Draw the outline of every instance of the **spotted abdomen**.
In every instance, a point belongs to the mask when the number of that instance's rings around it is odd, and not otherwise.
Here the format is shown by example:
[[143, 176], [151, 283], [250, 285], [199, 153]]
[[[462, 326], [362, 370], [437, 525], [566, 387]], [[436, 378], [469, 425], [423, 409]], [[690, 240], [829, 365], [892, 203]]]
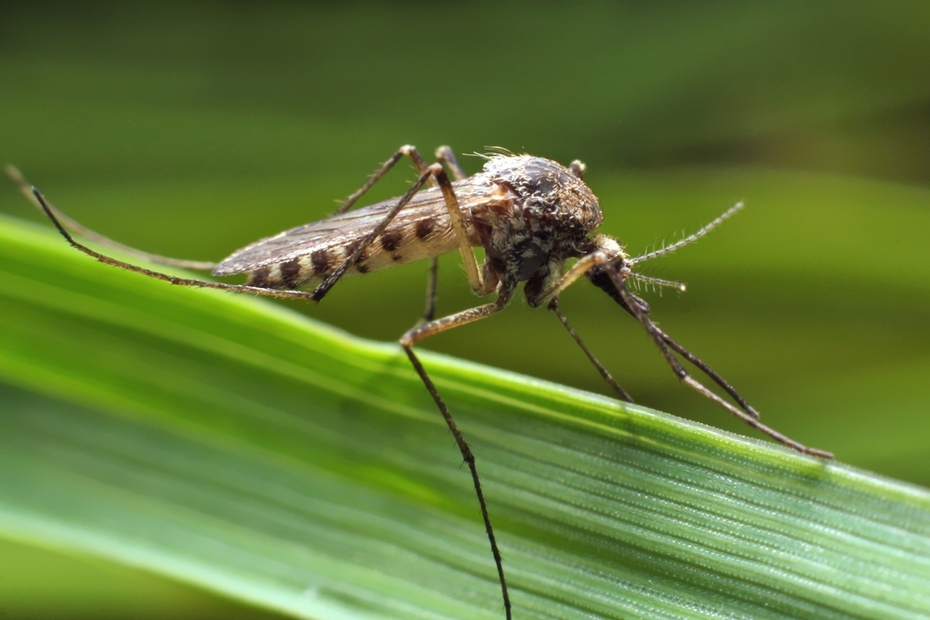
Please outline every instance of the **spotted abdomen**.
[[[369, 207], [290, 230], [242, 249], [220, 263], [214, 271], [214, 275], [223, 276], [247, 272], [249, 285], [270, 288], [299, 289], [325, 278], [354, 253], [380, 221], [376, 216], [381, 214]], [[401, 213], [359, 256], [345, 275], [361, 274], [431, 257], [455, 250], [456, 246], [453, 229], [445, 205], [441, 209], [417, 209]]]
[[[360, 254], [358, 259], [346, 272], [346, 276], [368, 273], [400, 264], [419, 260], [452, 251], [456, 248], [452, 226], [437, 228], [436, 222], [424, 221], [421, 226], [412, 228], [389, 228]], [[355, 240], [342, 245], [332, 245], [319, 248], [279, 263], [264, 265], [249, 272], [247, 284], [260, 287], [298, 289], [326, 278], [357, 250], [361, 240]]]

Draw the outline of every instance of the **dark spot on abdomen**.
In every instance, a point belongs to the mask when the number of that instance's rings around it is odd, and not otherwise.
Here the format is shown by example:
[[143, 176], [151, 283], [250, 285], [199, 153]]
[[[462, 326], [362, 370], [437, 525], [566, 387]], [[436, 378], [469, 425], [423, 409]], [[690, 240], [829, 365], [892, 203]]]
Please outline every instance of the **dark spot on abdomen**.
[[418, 239], [423, 240], [433, 232], [435, 228], [435, 220], [432, 218], [428, 218], [417, 222], [415, 229], [415, 233]]
[[362, 240], [357, 239], [347, 243], [343, 248], [344, 258], [346, 260], [350, 258], [362, 243]]
[[246, 283], [249, 286], [253, 286], [263, 288], [275, 288], [276, 282], [272, 282], [269, 278], [271, 270], [270, 266], [265, 265], [254, 270], [250, 273]]
[[331, 268], [331, 258], [328, 252], [324, 249], [312, 251], [310, 259], [314, 275], [320, 277], [324, 276]]
[[382, 248], [388, 252], [394, 252], [403, 241], [403, 233], [399, 230], [391, 230], [383, 233], [380, 240]]
[[296, 288], [300, 280], [301, 272], [301, 266], [298, 258], [295, 258], [280, 264], [281, 277], [284, 284], [290, 288]]

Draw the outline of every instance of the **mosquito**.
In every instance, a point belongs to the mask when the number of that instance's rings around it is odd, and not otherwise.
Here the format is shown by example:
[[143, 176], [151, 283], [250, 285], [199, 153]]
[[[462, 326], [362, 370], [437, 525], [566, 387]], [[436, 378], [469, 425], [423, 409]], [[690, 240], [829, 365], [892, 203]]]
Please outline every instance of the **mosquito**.
[[[576, 159], [567, 167], [549, 159], [501, 151], [486, 156], [482, 172], [466, 177], [451, 148], [444, 146], [435, 151], [436, 162], [428, 165], [414, 146], [406, 145], [397, 150], [328, 218], [285, 231], [244, 247], [219, 263], [179, 260], [146, 253], [122, 245], [84, 227], [54, 207], [12, 167], [7, 172], [24, 194], [50, 218], [70, 245], [100, 262], [182, 286], [204, 287], [279, 298], [304, 299], [318, 303], [342, 277], [371, 272], [414, 261], [431, 259], [424, 316], [398, 340], [444, 419], [470, 472], [499, 579], [506, 619], [511, 620], [511, 605], [502, 560], [472, 451], [413, 348], [429, 337], [494, 315], [508, 305], [520, 284], [530, 307], [548, 306], [621, 401], [634, 401], [595, 356], [559, 309], [558, 300], [563, 291], [583, 276], [607, 294], [641, 324], [679, 380], [762, 433], [802, 453], [830, 460], [832, 454], [803, 445], [759, 422], [759, 413], [719, 374], [657, 326], [650, 317], [650, 304], [630, 290], [631, 281], [684, 290], [683, 284], [637, 273], [638, 264], [669, 254], [700, 239], [742, 208], [739, 202], [698, 231], [658, 250], [630, 257], [618, 240], [597, 231], [604, 218], [597, 199], [582, 178], [586, 166]], [[470, 287], [477, 296], [497, 295], [491, 302], [435, 319], [437, 257], [457, 250], [461, 255]], [[209, 271], [215, 276], [247, 275], [246, 284], [231, 284], [173, 276], [112, 258], [76, 241], [68, 229], [95, 242], [156, 264]], [[405, 195], [352, 210], [361, 197], [404, 157], [411, 159], [419, 174]], [[681, 359], [686, 360], [731, 397], [732, 404], [690, 375]], [[474, 247], [484, 249], [484, 260], [479, 266]]]

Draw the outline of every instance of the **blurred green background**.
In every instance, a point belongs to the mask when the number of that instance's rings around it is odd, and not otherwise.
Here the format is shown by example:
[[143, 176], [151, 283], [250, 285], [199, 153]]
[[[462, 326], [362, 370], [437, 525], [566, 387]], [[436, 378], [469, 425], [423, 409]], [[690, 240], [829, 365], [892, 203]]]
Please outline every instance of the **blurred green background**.
[[[412, 142], [425, 154], [446, 143], [462, 155], [498, 146], [568, 162], [580, 157], [605, 212], [604, 232], [619, 236], [633, 253], [693, 231], [741, 198], [748, 208], [705, 241], [646, 267], [646, 273], [688, 282], [688, 294], [647, 295], [662, 326], [731, 380], [774, 427], [807, 444], [834, 451], [846, 463], [930, 486], [930, 62], [930, 4], [919, 2], [665, 2], [645, 3], [246, 3], [5, 3], [0, 21], [0, 163], [14, 163], [60, 207], [93, 229], [138, 248], [179, 257], [216, 260], [256, 238], [323, 217], [399, 145]], [[5, 543], [0, 546], [0, 613], [11, 617], [126, 616], [224, 617], [255, 612], [122, 568]], [[639, 403], [740, 432], [750, 432], [677, 382], [637, 325], [601, 293], [581, 284], [565, 294], [562, 307]], [[554, 318], [519, 301], [499, 317], [428, 341], [427, 348], [595, 391], [609, 392]], [[360, 336], [392, 341], [416, 320], [423, 306], [425, 263], [342, 282], [319, 308], [293, 307]], [[441, 265], [440, 313], [475, 305], [455, 255]], [[38, 215], [10, 184], [0, 190], [0, 212], [39, 221]], [[400, 194], [414, 174], [404, 165], [373, 191], [374, 198]], [[469, 173], [480, 169], [480, 159], [462, 158]]]

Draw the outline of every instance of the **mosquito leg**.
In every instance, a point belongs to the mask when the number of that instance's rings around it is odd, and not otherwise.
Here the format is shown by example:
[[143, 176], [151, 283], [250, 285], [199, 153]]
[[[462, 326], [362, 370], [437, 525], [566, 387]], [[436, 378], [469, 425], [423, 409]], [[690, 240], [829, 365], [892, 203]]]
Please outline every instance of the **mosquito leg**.
[[44, 207], [33, 193], [33, 189], [28, 183], [18, 169], [13, 166], [7, 166], [5, 170], [8, 176], [22, 193], [41, 211], [47, 210], [55, 215], [56, 220], [75, 233], [102, 245], [118, 251], [152, 263], [169, 266], [188, 269], [210, 271], [215, 267], [215, 263], [203, 261], [196, 261], [166, 257], [146, 252], [121, 244], [85, 227], [47, 202]]
[[[491, 291], [485, 291], [483, 278], [477, 264], [477, 260], [469, 241], [465, 220], [452, 184], [442, 165], [437, 163], [427, 167], [421, 174], [420, 178], [402, 199], [398, 206], [387, 214], [375, 234], [370, 235], [356, 250], [352, 256], [320, 285], [315, 292], [320, 300], [335, 283], [358, 258], [364, 250], [377, 236], [402, 207], [401, 202], [405, 205], [427, 180], [435, 181], [442, 192], [450, 217], [471, 289], [480, 294], [486, 294]], [[363, 186], [345, 202], [338, 212], [343, 212], [358, 200], [401, 156], [417, 152], [413, 147], [405, 146], [392, 156]], [[458, 169], [456, 164], [454, 171]]]
[[[651, 335], [657, 335], [670, 347], [681, 355], [699, 369], [732, 397], [746, 413], [755, 419], [759, 419], [760, 415], [726, 380], [702, 360], [674, 340], [653, 322]], [[627, 291], [629, 295], [636, 303], [640, 313], [644, 315], [648, 314], [648, 305], [640, 298]], [[636, 313], [626, 305], [625, 301], [621, 306], [635, 318], [639, 319]], [[630, 278], [637, 279], [641, 278], [636, 274], [631, 274]]]
[[[398, 213], [427, 182], [435, 182], [439, 186], [448, 210], [470, 285], [474, 291], [485, 294], [483, 279], [479, 271], [474, 251], [469, 242], [464, 216], [458, 203], [454, 188], [442, 164], [436, 163], [425, 167], [418, 179], [391, 210], [385, 216], [375, 229], [355, 248], [354, 252], [313, 291], [313, 298], [319, 302], [371, 244], [385, 229]], [[408, 145], [402, 147], [373, 174], [339, 209], [337, 213], [342, 213], [349, 208], [404, 155], [411, 157], [418, 166], [422, 160], [415, 148]]]
[[431, 178], [443, 178], [448, 184], [448, 179], [441, 164], [437, 163], [430, 166], [421, 174], [417, 180], [399, 200], [395, 206], [388, 212], [380, 222], [362, 241], [355, 249], [353, 253], [320, 284], [312, 292], [313, 300], [320, 301], [346, 272], [349, 268], [357, 262], [362, 254], [384, 231], [388, 225], [402, 209], [427, 182]]
[[478, 295], [484, 295], [492, 292], [485, 289], [485, 283], [481, 271], [479, 270], [475, 253], [469, 241], [465, 220], [456, 196], [454, 188], [444, 169], [439, 164], [439, 172], [435, 176], [443, 195], [448, 210], [470, 286]]
[[400, 339], [400, 344], [406, 348], [411, 347], [418, 342], [448, 330], [468, 324], [488, 317], [498, 312], [506, 306], [512, 297], [515, 284], [502, 283], [498, 298], [493, 302], [462, 311], [457, 313], [416, 326], [407, 331]]
[[659, 327], [655, 326], [656, 333], [660, 335], [667, 345], [673, 349], [698, 368], [724, 390], [751, 416], [757, 419], [760, 417], [759, 413], [721, 376], [717, 373], [699, 358], [670, 337]]
[[511, 606], [501, 557], [476, 466], [476, 459], [453, 418], [448, 408], [425, 369], [413, 350], [413, 346], [416, 342], [445, 331], [491, 316], [505, 307], [513, 295], [514, 285], [501, 287], [501, 293], [494, 302], [416, 326], [403, 335], [400, 342], [412, 364], [437, 406], [455, 440], [460, 452], [470, 471], [498, 574], [507, 620], [511, 620]]
[[598, 250], [581, 258], [562, 276], [557, 280], [555, 284], [540, 293], [538, 297], [528, 300], [530, 307], [537, 307], [547, 301], [556, 300], [563, 291], [594, 267], [604, 265], [610, 262], [611, 257], [606, 251]]
[[[358, 190], [349, 196], [334, 213], [339, 214], [344, 213], [354, 206], [361, 197], [385, 175], [402, 157], [407, 156], [412, 160], [419, 173], [420, 177], [414, 186], [385, 217], [373, 233], [364, 239], [353, 254], [323, 282], [312, 293], [314, 301], [321, 300], [350, 267], [355, 263], [365, 250], [395, 216], [400, 210], [427, 181], [432, 186], [436, 186], [437, 182], [433, 171], [425, 162], [415, 146], [405, 145], [400, 148], [374, 172]], [[435, 289], [435, 283], [430, 283], [428, 290]], [[433, 306], [435, 301], [435, 292], [429, 294], [433, 299]], [[427, 311], [430, 308], [428, 299]]]
[[621, 400], [630, 403], [634, 402], [629, 393], [618, 383], [604, 366], [594, 355], [580, 336], [579, 336], [560, 309], [558, 303], [558, 297], [551, 299], [548, 306], [556, 315], [564, 327], [582, 350], [601, 375], [604, 380], [617, 392]]
[[457, 181], [463, 180], [466, 176], [450, 146], [445, 145], [437, 148], [435, 155], [437, 159], [448, 167], [451, 171], [454, 179]]
[[[435, 317], [437, 295], [438, 273], [438, 257], [433, 257], [430, 263], [427, 287], [427, 295], [425, 308], [422, 323], [431, 322]], [[453, 178], [457, 181], [463, 180], [466, 176], [459, 164], [451, 147], [447, 146], [440, 146], [435, 153], [436, 158], [448, 168], [452, 172]]]
[[37, 189], [33, 189], [33, 194], [43, 210], [53, 223], [60, 233], [72, 247], [105, 264], [167, 282], [173, 285], [216, 289], [239, 293], [279, 298], [314, 300], [311, 292], [287, 290], [281, 290], [245, 285], [238, 285], [202, 280], [178, 277], [151, 270], [116, 259], [97, 252], [75, 240], [59, 220], [55, 212], [48, 204], [42, 195]]
[[[557, 300], [558, 295], [577, 280], [581, 275], [588, 274], [591, 269], [599, 266], [606, 265], [618, 257], [624, 257], [622, 250], [615, 241], [605, 236], [599, 241], [601, 249], [583, 257], [551, 287], [541, 293], [537, 299], [530, 300], [530, 305], [537, 306], [546, 300]], [[697, 367], [729, 394], [749, 416], [758, 419], [759, 413], [724, 379], [704, 362], [670, 337], [653, 323], [649, 321], [652, 327], [649, 331], [651, 336], [661, 338], [664, 343], [676, 351]], [[627, 291], [623, 299], [625, 309], [641, 322], [647, 311], [643, 311], [644, 304]], [[608, 382], [622, 397], [625, 391], [617, 390], [618, 386], [604, 375], [606, 371], [594, 360], [592, 355], [580, 341], [579, 337], [570, 328], [569, 331]], [[628, 277], [649, 281], [653, 279], [629, 273]], [[677, 283], [661, 280], [660, 284], [676, 285]], [[564, 314], [560, 318], [565, 326]]]
[[[428, 276], [426, 302], [423, 316], [420, 324], [432, 321], [435, 317], [437, 294], [438, 270], [438, 257], [433, 257], [430, 261]], [[466, 175], [460, 166], [451, 147], [447, 146], [440, 146], [435, 153], [436, 158], [448, 168], [452, 173], [453, 178], [457, 181], [464, 179]]]
[[[595, 267], [604, 265], [610, 262], [612, 256], [623, 256], [622, 251], [616, 242], [605, 237], [602, 241], [601, 249], [585, 256], [580, 259], [553, 285], [528, 302], [533, 307], [537, 307], [548, 300], [548, 307], [553, 310], [562, 324], [604, 379], [617, 393], [623, 401], [633, 403], [633, 399], [629, 394], [612, 376], [606, 368], [601, 364], [574, 329], [558, 306], [558, 297], [565, 289], [590, 270]], [[577, 176], [583, 173], [583, 165], [579, 162], [572, 162], [578, 164]]]
[[207, 288], [279, 298], [296, 299], [306, 299], [312, 301], [319, 301], [345, 272], [351, 264], [357, 261], [362, 252], [384, 229], [393, 218], [437, 171], [444, 173], [440, 164], [433, 164], [423, 173], [398, 203], [346, 261], [328, 278], [312, 292], [274, 289], [247, 285], [238, 285], [202, 280], [178, 277], [137, 266], [102, 254], [76, 241], [67, 230], [60, 220], [58, 210], [53, 208], [44, 198], [38, 190], [33, 188], [31, 194], [36, 201], [71, 246], [103, 263], [138, 273], [176, 285]]
[[436, 304], [437, 298], [438, 272], [438, 257], [433, 257], [430, 261], [428, 276], [427, 287], [426, 302], [423, 315], [421, 319], [421, 324], [427, 323], [433, 321], [435, 317]]
[[412, 348], [405, 346], [404, 348], [415, 370], [433, 398], [455, 439], [464, 460], [468, 466], [472, 476], [474, 488], [478, 499], [490, 545], [498, 573], [507, 620], [511, 620], [511, 605], [503, 568], [502, 559], [496, 540], [477, 470], [473, 453], [458, 428], [448, 409]]
[[763, 424], [751, 414], [741, 410], [723, 399], [692, 377], [672, 352], [666, 341], [667, 335], [659, 329], [641, 309], [634, 296], [627, 290], [623, 271], [626, 267], [621, 270], [609, 269], [608, 271], [620, 295], [633, 315], [643, 326], [655, 342], [673, 371], [680, 380], [696, 391], [719, 405], [749, 425], [775, 440], [800, 452], [818, 457], [832, 459], [833, 454], [817, 449], [808, 447]]
[[[360, 188], [346, 199], [334, 213], [339, 214], [346, 212], [399, 161], [402, 157], [407, 156], [413, 161], [420, 175], [422, 175], [426, 172], [428, 167], [416, 148], [411, 145], [404, 145], [398, 149], [395, 153], [378, 168]], [[436, 182], [431, 180], [431, 185]]]

